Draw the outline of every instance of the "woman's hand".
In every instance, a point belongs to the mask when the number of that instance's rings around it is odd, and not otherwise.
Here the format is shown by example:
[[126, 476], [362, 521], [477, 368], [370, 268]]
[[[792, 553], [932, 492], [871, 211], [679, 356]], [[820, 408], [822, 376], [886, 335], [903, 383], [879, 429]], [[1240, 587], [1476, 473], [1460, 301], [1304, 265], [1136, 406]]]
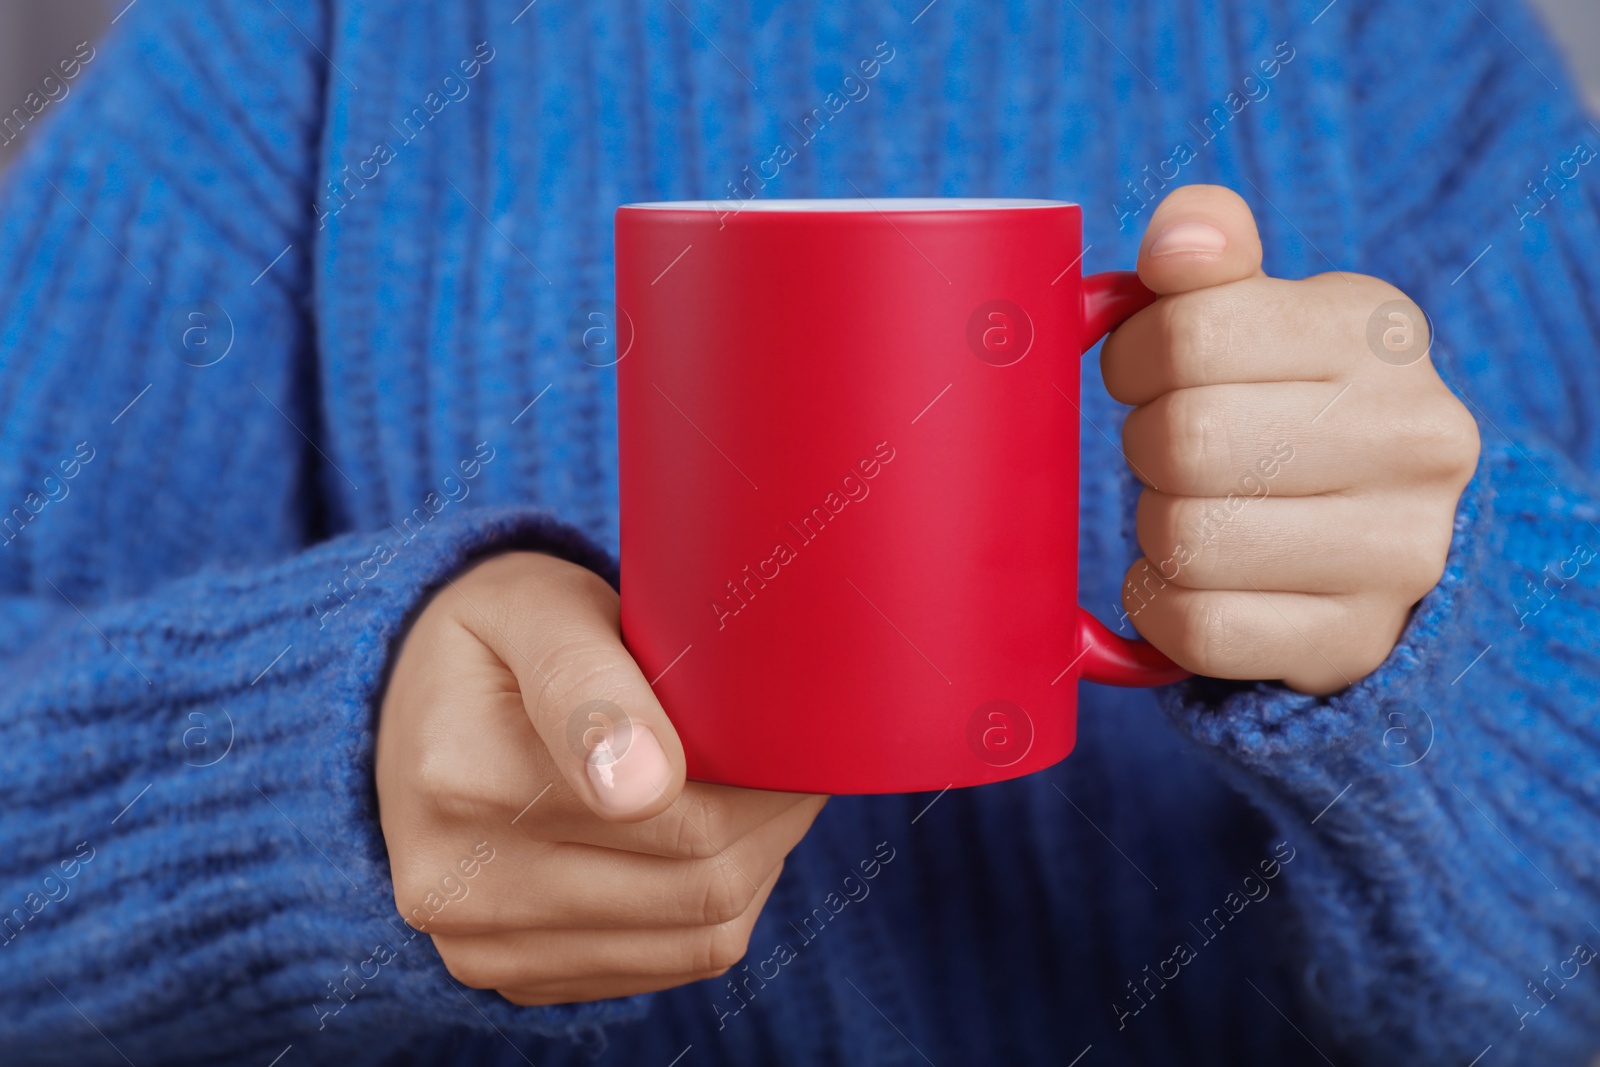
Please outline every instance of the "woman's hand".
[[1352, 684], [1378, 667], [1395, 645], [1412, 608], [1442, 577], [1457, 503], [1476, 466], [1480, 442], [1475, 421], [1441, 381], [1428, 357], [1430, 326], [1418, 307], [1391, 285], [1366, 276], [1332, 272], [1297, 282], [1269, 278], [1260, 271], [1262, 248], [1251, 211], [1237, 195], [1217, 186], [1191, 186], [1174, 191], [1153, 214], [1139, 257], [1140, 278], [1163, 297], [1111, 334], [1101, 353], [1104, 379], [1111, 396], [1134, 407], [1122, 431], [1126, 459], [1143, 484], [1136, 527], [1144, 557], [1128, 571], [1123, 605], [1140, 633], [1183, 666], [1200, 674], [1233, 679], [1280, 679], [1303, 693], [1327, 693]]
[[399, 911], [413, 926], [430, 934], [450, 973], [468, 986], [494, 990], [522, 1005], [584, 1001], [656, 990], [719, 975], [744, 955], [751, 929], [784, 864], [827, 798], [685, 783], [681, 744], [641, 672], [620, 642], [617, 595], [598, 575], [554, 557], [524, 551], [490, 558], [457, 577], [426, 606], [405, 638], [383, 704], [377, 742], [377, 788]]

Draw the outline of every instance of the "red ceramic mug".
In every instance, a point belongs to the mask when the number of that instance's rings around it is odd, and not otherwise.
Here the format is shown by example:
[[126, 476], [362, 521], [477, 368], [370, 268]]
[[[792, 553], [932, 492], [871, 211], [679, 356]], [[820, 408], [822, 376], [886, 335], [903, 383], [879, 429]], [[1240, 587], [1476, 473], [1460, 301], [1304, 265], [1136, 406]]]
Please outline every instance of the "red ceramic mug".
[[615, 217], [622, 626], [625, 641], [682, 737], [690, 778], [740, 786], [834, 794], [934, 790], [1006, 780], [1053, 765], [1075, 745], [1078, 678], [1116, 685], [1164, 685], [1187, 675], [1150, 645], [1116, 636], [1077, 606], [1080, 357], [1108, 331], [1155, 298], [1130, 271], [1081, 277], [1082, 210], [1072, 203], [1038, 200], [880, 199], [629, 204]]

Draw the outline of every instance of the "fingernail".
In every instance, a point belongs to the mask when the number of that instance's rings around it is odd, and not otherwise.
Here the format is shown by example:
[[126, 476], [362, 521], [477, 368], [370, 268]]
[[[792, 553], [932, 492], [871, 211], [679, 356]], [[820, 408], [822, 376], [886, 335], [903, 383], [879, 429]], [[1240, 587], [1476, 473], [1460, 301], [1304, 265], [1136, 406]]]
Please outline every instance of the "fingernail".
[[1214, 254], [1223, 251], [1227, 244], [1226, 235], [1216, 227], [1202, 222], [1184, 222], [1173, 225], [1160, 234], [1150, 247], [1149, 254], [1154, 257], [1186, 253]]
[[671, 778], [671, 768], [657, 738], [647, 726], [632, 722], [608, 729], [587, 757], [587, 772], [601, 807], [609, 814], [625, 815], [637, 812], [663, 794]]

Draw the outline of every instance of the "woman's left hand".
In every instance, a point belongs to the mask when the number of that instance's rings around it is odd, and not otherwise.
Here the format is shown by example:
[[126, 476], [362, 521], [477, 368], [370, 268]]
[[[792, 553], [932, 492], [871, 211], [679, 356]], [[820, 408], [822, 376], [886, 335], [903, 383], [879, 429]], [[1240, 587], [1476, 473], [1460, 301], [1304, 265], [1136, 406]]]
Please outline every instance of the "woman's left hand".
[[1330, 693], [1376, 670], [1393, 649], [1413, 607], [1442, 577], [1459, 496], [1475, 470], [1479, 449], [1477, 424], [1438, 376], [1429, 357], [1430, 325], [1418, 306], [1392, 285], [1371, 277], [1335, 272], [1293, 282], [1263, 275], [1261, 242], [1250, 209], [1239, 196], [1218, 186], [1175, 189], [1153, 214], [1139, 254], [1139, 276], [1162, 297], [1113, 333], [1102, 348], [1102, 371], [1111, 396], [1134, 407], [1122, 431], [1126, 460], [1145, 486], [1138, 506], [1137, 537], [1144, 556], [1128, 571], [1123, 604], [1139, 632], [1181, 665], [1199, 674], [1236, 679], [1279, 679], [1302, 693]]

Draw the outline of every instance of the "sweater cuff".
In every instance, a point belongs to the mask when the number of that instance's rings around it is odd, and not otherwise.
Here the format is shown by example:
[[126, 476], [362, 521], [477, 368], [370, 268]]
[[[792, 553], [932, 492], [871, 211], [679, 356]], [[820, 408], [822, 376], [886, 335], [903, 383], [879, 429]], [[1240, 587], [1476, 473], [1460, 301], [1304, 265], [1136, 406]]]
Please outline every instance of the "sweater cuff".
[[1158, 699], [1178, 730], [1250, 775], [1282, 781], [1314, 803], [1321, 789], [1339, 778], [1335, 793], [1348, 781], [1346, 761], [1366, 762], [1368, 758], [1400, 767], [1420, 758], [1433, 734], [1418, 702], [1428, 700], [1428, 687], [1444, 672], [1447, 679], [1470, 664], [1464, 660], [1452, 670], [1453, 659], [1470, 644], [1469, 600], [1474, 577], [1485, 565], [1493, 522], [1492, 460], [1488, 456], [1458, 502], [1446, 565], [1440, 582], [1416, 605], [1394, 649], [1377, 669], [1346, 689], [1324, 696], [1297, 693], [1279, 682], [1243, 682], [1197, 677], [1158, 691]]
[[360, 993], [345, 1004], [325, 988], [317, 990], [317, 1020], [327, 1029], [337, 1029], [344, 1015], [352, 1032], [414, 1029], [420, 1017], [433, 1027], [454, 1024], [487, 1033], [493, 1028], [513, 1037], [533, 1033], [597, 1045], [602, 1025], [641, 1018], [650, 998], [646, 996], [534, 1008], [515, 1006], [494, 992], [466, 988], [449, 976], [430, 938], [406, 925], [396, 910], [385, 843], [381, 831], [374, 777], [376, 720], [388, 669], [411, 622], [433, 592], [478, 558], [513, 550], [538, 550], [586, 567], [618, 587], [616, 561], [575, 530], [531, 509], [473, 509], [431, 526], [413, 542], [406, 543], [401, 531], [383, 531], [352, 555], [351, 572], [381, 544], [390, 545], [396, 557], [373, 584], [363, 589], [343, 607], [329, 591], [308, 614], [336, 609], [337, 615], [320, 615], [316, 629], [348, 625], [351, 635], [328, 692], [337, 709], [325, 712], [339, 729], [320, 753], [321, 772], [335, 802], [304, 816], [347, 854], [359, 858], [347, 872], [362, 889], [359, 921], [372, 932], [368, 942], [356, 941], [349, 948], [362, 948], [329, 974], [337, 986], [348, 974], [380, 972], [364, 989], [359, 979], [349, 984]]
[[[1276, 684], [1194, 679], [1160, 693], [1163, 709], [1180, 732], [1198, 744], [1304, 858], [1295, 862], [1295, 895], [1306, 959], [1305, 991], [1344, 1038], [1382, 1062], [1468, 1062], [1488, 1045], [1523, 1040], [1544, 1004], [1523, 986], [1591, 934], [1600, 861], [1571, 843], [1594, 838], [1593, 773], [1600, 749], [1592, 724], [1592, 696], [1600, 671], [1600, 593], [1593, 580], [1596, 504], [1584, 474], [1551, 450], [1486, 443], [1477, 475], [1462, 495], [1443, 579], [1417, 606], [1395, 649], [1379, 669], [1338, 694], [1308, 697]], [[1537, 1046], [1552, 1062], [1579, 1054], [1600, 1022], [1600, 996], [1572, 986], [1559, 1012], [1542, 1012]]]
[[0, 879], [16, 899], [84, 838], [70, 899], [40, 916], [54, 928], [11, 938], [0, 987], [13, 1011], [0, 1021], [0, 1060], [44, 1033], [61, 1035], [61, 1056], [92, 1059], [104, 1033], [134, 1062], [173, 1062], [173, 1049], [204, 1062], [267, 1062], [288, 1044], [319, 1062], [368, 1061], [391, 1049], [472, 1033], [526, 1047], [534, 1034], [596, 1044], [603, 1025], [642, 1017], [647, 997], [527, 1009], [453, 981], [427, 936], [406, 925], [396, 908], [373, 776], [378, 701], [393, 652], [426, 595], [479, 556], [519, 549], [553, 553], [617, 581], [615, 563], [577, 531], [535, 511], [513, 508], [448, 510], [442, 498], [438, 510], [383, 530], [343, 535], [265, 568], [203, 571], [142, 597], [64, 616], [0, 701], [0, 778], [16, 783], [19, 810], [1, 834]]

